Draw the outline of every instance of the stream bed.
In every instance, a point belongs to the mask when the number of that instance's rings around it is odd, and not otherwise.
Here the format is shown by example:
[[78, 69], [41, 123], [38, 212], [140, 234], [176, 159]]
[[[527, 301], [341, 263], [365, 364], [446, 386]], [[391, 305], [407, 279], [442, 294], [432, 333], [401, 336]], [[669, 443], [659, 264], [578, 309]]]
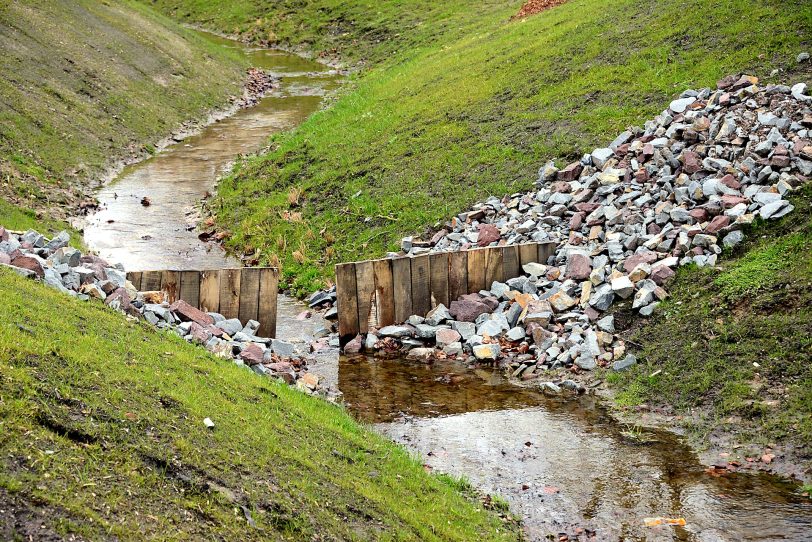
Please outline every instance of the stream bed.
[[[646, 431], [644, 436], [653, 441], [645, 444], [623, 435], [627, 428], [615, 423], [591, 397], [552, 399], [529, 389], [514, 387], [492, 370], [474, 370], [454, 361], [427, 365], [405, 361], [341, 357], [334, 350], [320, 353], [310, 368], [343, 392], [347, 408], [356, 418], [419, 454], [431, 469], [465, 477], [483, 491], [503, 496], [523, 519], [530, 540], [556, 540], [559, 533], [596, 532], [594, 540], [730, 542], [737, 541], [812, 541], [812, 503], [798, 495], [796, 485], [777, 477], [754, 473], [709, 474], [686, 445], [670, 432]], [[279, 78], [280, 86], [253, 107], [240, 111], [145, 161], [127, 168], [98, 194], [103, 209], [91, 218], [85, 231], [86, 243], [110, 261], [123, 263], [128, 270], [215, 269], [239, 265], [216, 245], [202, 242], [186, 220], [237, 156], [261, 149], [271, 134], [295, 127], [320, 107], [323, 97], [341, 85], [339, 75], [324, 66], [284, 52], [249, 48], [233, 41], [208, 36], [224, 46], [242, 49], [255, 66], [269, 70]], [[319, 317], [302, 318], [306, 306], [280, 294], [277, 337], [301, 344], [308, 342]], [[643, 518], [660, 517], [685, 518], [686, 526], [644, 527]], [[150, 206], [140, 204], [143, 197], [150, 198]]]

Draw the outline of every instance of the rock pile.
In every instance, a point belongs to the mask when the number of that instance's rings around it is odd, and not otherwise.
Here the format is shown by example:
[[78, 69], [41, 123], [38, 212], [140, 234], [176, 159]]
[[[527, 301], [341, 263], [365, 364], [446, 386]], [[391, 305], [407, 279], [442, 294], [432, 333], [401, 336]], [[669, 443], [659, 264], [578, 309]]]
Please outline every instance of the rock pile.
[[794, 209], [786, 197], [812, 174], [812, 101], [804, 84], [759, 87], [757, 78], [746, 75], [719, 80], [716, 89], [688, 90], [643, 127], [624, 130], [606, 148], [599, 148], [560, 169], [552, 161], [540, 168], [536, 190], [499, 199], [492, 197], [453, 218], [427, 242], [405, 237], [401, 246], [407, 255], [530, 242], [557, 241], [557, 251], [548, 261], [524, 265], [525, 275], [435, 308], [425, 319], [414, 316], [405, 325], [386, 327], [348, 344], [346, 352], [408, 350], [411, 357], [470, 356], [479, 360], [495, 360], [507, 354], [514, 362], [514, 375], [532, 379], [542, 369], [573, 366], [586, 370], [609, 365], [620, 371], [635, 363], [615, 333], [613, 316], [606, 314], [617, 301], [627, 301], [638, 314], [649, 316], [667, 295], [666, 285], [680, 265], [714, 266], [724, 248], [743, 242], [742, 228], [757, 219], [780, 218]]
[[169, 304], [165, 299], [165, 293], [160, 291], [138, 292], [127, 279], [124, 269], [120, 264], [112, 265], [95, 255], [83, 253], [69, 246], [70, 236], [66, 231], [49, 240], [37, 232], [13, 233], [0, 227], [0, 267], [8, 268], [23, 276], [41, 280], [46, 284], [64, 293], [82, 300], [98, 299], [111, 308], [124, 313], [133, 318], [143, 319], [156, 327], [173, 331], [188, 341], [202, 346], [219, 357], [232, 360], [235, 364], [246, 367], [258, 374], [281, 379], [306, 391], [313, 393], [321, 391], [319, 377], [307, 371], [306, 356], [294, 344], [281, 340], [257, 336], [260, 324], [252, 319], [244, 324], [237, 319], [227, 319], [219, 313], [206, 313], [181, 300]]

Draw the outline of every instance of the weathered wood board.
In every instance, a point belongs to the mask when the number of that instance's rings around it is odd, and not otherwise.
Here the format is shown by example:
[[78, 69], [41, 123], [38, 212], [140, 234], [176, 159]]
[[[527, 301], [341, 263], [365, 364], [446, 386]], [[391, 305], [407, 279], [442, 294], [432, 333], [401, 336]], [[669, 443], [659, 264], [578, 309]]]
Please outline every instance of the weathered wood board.
[[127, 273], [127, 279], [140, 291], [163, 291], [167, 301], [171, 303], [180, 299], [206, 312], [218, 312], [227, 318], [238, 318], [244, 323], [251, 319], [260, 322], [259, 336], [274, 338], [276, 334], [276, 316], [278, 289], [278, 268], [239, 268], [229, 269], [198, 271], [179, 271], [175, 270], [132, 272]]

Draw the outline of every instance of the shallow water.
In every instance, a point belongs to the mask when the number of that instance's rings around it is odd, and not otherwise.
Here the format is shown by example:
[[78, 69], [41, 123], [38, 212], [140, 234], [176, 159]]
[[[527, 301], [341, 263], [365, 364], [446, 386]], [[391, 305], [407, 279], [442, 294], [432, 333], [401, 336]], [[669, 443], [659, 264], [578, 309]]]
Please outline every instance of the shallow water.
[[[224, 173], [238, 155], [255, 152], [263, 147], [271, 134], [293, 128], [319, 108], [325, 94], [335, 89], [341, 83], [338, 75], [327, 67], [295, 55], [273, 50], [253, 49], [233, 41], [206, 34], [208, 38], [228, 47], [237, 48], [250, 58], [252, 65], [271, 71], [279, 80], [279, 87], [253, 107], [241, 110], [232, 116], [208, 126], [198, 134], [171, 146], [147, 160], [127, 168], [112, 182], [97, 194], [103, 210], [91, 216], [85, 229], [85, 240], [89, 246], [111, 261], [124, 264], [127, 270], [200, 269], [214, 269], [239, 266], [238, 262], [228, 257], [216, 244], [200, 242], [196, 231], [187, 225], [187, 213], [193, 212], [207, 192], [213, 191], [217, 178]], [[147, 207], [140, 204], [143, 197], [148, 197], [152, 203]]]
[[[738, 473], [715, 477], [707, 473], [688, 447], [674, 435], [664, 432], [644, 432], [656, 442], [643, 445], [620, 434], [624, 429], [603, 412], [591, 398], [552, 399], [526, 389], [517, 390], [498, 375], [487, 370], [472, 371], [455, 361], [426, 365], [397, 360], [373, 360], [364, 357], [340, 360], [339, 386], [351, 411], [360, 419], [419, 453], [432, 469], [464, 476], [484, 491], [505, 496], [514, 511], [523, 517], [530, 540], [545, 540], [546, 536], [565, 532], [572, 535], [577, 527], [596, 530], [596, 540], [701, 541], [745, 541], [812, 540], [812, 503], [796, 495], [797, 487], [779, 478], [763, 474]], [[686, 527], [644, 527], [643, 517], [686, 518]]]

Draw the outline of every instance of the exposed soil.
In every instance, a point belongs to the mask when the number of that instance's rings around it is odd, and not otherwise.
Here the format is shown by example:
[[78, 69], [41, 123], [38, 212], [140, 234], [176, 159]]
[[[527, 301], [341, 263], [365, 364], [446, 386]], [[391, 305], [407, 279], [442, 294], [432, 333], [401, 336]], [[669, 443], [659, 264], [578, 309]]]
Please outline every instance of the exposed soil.
[[512, 20], [522, 19], [539, 13], [562, 4], [566, 2], [566, 0], [528, 0], [521, 8], [517, 14], [512, 17]]

